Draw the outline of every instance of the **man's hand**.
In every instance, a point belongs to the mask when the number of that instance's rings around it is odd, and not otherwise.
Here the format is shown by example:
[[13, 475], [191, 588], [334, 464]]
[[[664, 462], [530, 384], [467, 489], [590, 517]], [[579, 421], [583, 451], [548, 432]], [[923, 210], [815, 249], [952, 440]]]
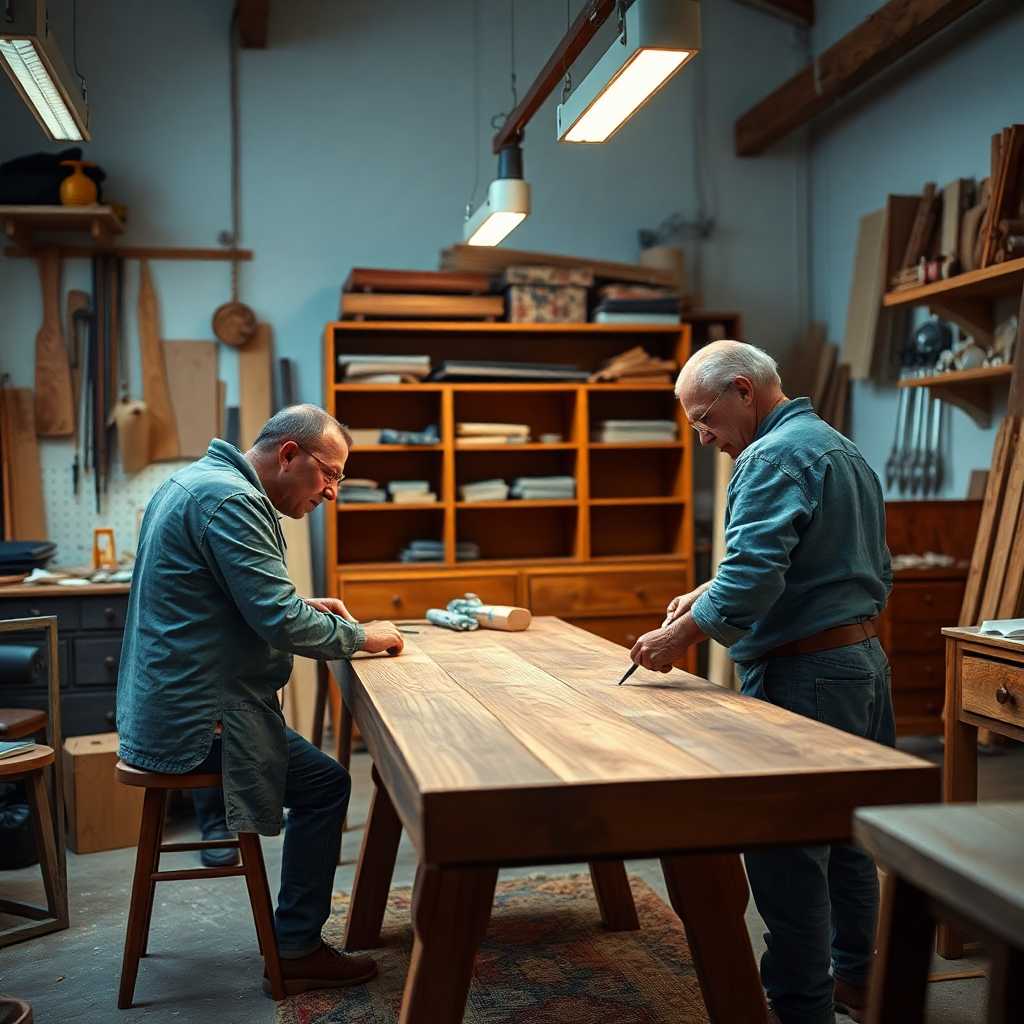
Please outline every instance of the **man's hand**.
[[404, 648], [404, 640], [397, 627], [390, 621], [376, 621], [364, 625], [366, 640], [361, 649], [369, 653], [380, 653], [385, 651], [391, 655], [399, 655]]
[[666, 627], [689, 611], [698, 598], [710, 587], [712, 581], [707, 581], [689, 593], [676, 596], [669, 603], [666, 610], [666, 616], [662, 624], [662, 628]]
[[344, 603], [340, 599], [332, 598], [304, 598], [305, 603], [322, 612], [335, 614], [350, 622], [354, 622], [358, 621], [348, 610]]
[[630, 655], [631, 659], [643, 667], [654, 671], [669, 672], [672, 668], [674, 662], [680, 660], [687, 649], [693, 644], [704, 638], [690, 614], [684, 614], [669, 625], [651, 631], [641, 636], [631, 650]]

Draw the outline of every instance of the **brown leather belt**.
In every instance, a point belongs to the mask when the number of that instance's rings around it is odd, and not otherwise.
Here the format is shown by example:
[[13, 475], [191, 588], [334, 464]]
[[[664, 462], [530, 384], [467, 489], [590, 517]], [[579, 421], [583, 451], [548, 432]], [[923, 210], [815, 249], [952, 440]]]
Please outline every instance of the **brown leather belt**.
[[764, 657], [770, 658], [812, 653], [851, 645], [877, 636], [875, 624], [877, 619], [864, 620], [866, 621], [831, 628], [808, 637], [786, 643], [769, 651]]

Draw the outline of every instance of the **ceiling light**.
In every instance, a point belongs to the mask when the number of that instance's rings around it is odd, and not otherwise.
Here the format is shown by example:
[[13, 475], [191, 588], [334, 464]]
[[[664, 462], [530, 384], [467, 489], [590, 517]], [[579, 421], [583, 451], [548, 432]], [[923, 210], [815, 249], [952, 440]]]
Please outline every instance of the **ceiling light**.
[[463, 237], [469, 245], [494, 246], [501, 242], [530, 212], [530, 186], [523, 178], [521, 146], [513, 144], [502, 149], [499, 154], [498, 176], [489, 186], [486, 200], [465, 221]]
[[597, 143], [605, 141], [674, 74], [698, 53], [700, 48], [700, 0], [635, 0], [624, 12], [620, 3], [618, 35], [616, 39], [574, 92], [558, 105], [556, 113], [557, 136], [560, 141]]
[[53, 33], [49, 29], [44, 0], [8, 0], [6, 17], [0, 23], [0, 62], [16, 89], [47, 135], [53, 140], [89, 141], [88, 109], [84, 99], [84, 91], [73, 87], [73, 77], [64, 62]]

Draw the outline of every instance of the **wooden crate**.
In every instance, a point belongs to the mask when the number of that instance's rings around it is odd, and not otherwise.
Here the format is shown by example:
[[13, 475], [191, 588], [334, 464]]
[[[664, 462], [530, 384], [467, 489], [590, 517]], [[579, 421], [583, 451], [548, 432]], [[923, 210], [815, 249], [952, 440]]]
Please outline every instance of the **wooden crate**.
[[82, 854], [133, 846], [138, 842], [144, 790], [119, 784], [115, 776], [118, 741], [117, 732], [73, 737], [65, 739], [63, 753], [65, 803], [68, 821], [67, 844], [75, 853]]

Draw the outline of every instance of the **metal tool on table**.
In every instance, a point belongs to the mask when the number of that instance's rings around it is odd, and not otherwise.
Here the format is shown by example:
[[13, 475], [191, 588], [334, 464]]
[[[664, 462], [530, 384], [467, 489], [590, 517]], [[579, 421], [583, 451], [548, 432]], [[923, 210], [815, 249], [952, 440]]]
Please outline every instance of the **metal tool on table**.
[[621, 685], [636, 671], [639, 666], [639, 663], [633, 663], [629, 669], [625, 673], [619, 681], [617, 685]]

